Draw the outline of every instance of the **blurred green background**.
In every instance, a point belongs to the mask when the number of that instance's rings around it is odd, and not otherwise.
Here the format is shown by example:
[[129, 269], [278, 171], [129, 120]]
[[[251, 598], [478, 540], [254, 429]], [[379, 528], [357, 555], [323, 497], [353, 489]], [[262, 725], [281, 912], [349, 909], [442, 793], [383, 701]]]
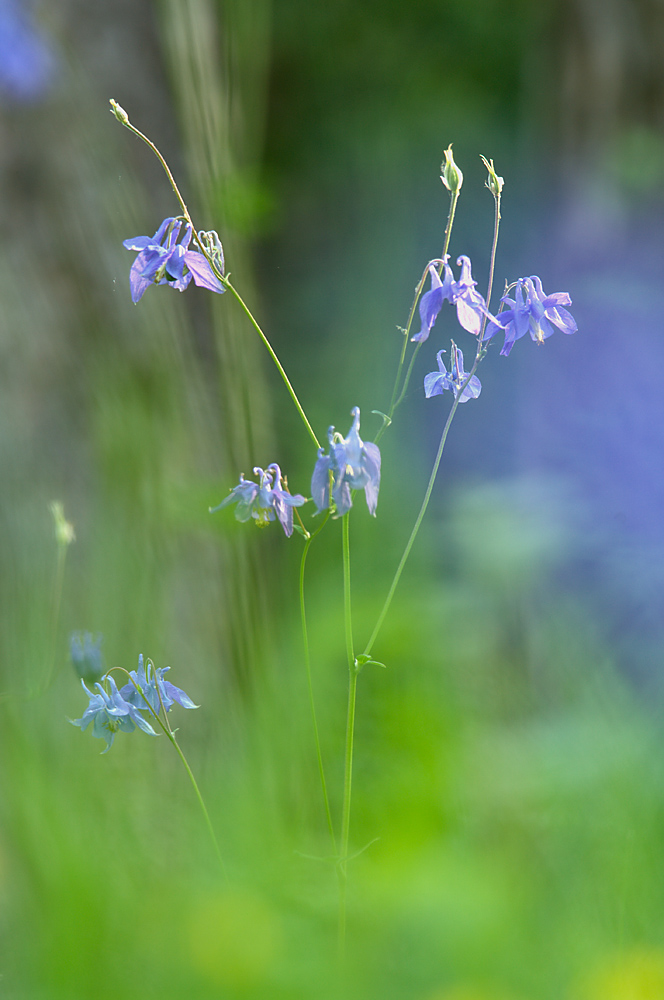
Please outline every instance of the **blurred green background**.
[[[8, 998], [190, 997], [418, 1000], [664, 1000], [664, 742], [661, 723], [664, 563], [662, 272], [664, 149], [664, 9], [654, 0], [465, 0], [329, 0], [158, 0], [16, 4], [0, 1], [0, 388], [1, 394], [0, 627], [0, 991]], [[166, 155], [200, 227], [220, 231], [233, 280], [269, 334], [321, 439], [330, 423], [346, 434], [351, 406], [361, 405], [366, 439], [379, 429], [373, 409], [385, 410], [414, 287], [427, 261], [440, 253], [448, 203], [437, 172], [449, 142], [466, 176], [450, 251], [470, 254], [481, 290], [486, 280], [493, 214], [479, 153], [493, 158], [506, 183], [496, 283], [537, 272], [547, 291], [569, 290], [580, 334], [553, 337], [541, 351], [524, 339], [507, 360], [493, 347], [482, 367], [482, 396], [458, 414], [427, 518], [375, 651], [388, 669], [366, 668], [359, 680], [352, 850], [379, 838], [350, 865], [348, 958], [345, 983], [336, 962], [336, 891], [313, 748], [296, 601], [301, 539], [207, 513], [252, 466], [279, 462], [294, 492], [307, 493], [315, 454], [275, 370], [231, 297], [151, 288], [137, 308], [129, 300], [127, 237], [152, 233], [176, 205], [157, 161], [107, 113], [113, 96]], [[457, 328], [448, 312], [422, 352], [407, 401], [383, 441], [383, 483], [375, 522], [358, 496], [351, 526], [356, 641], [368, 637], [420, 503], [449, 401], [422, 399], [421, 380]], [[202, 707], [194, 714], [174, 708], [174, 724], [208, 803], [231, 875], [221, 879], [187, 778], [167, 741], [121, 735], [102, 762], [99, 743], [68, 724], [86, 705], [67, 653], [73, 629], [102, 633], [106, 666], [132, 668], [143, 651]], [[307, 593], [314, 679], [334, 814], [341, 806], [346, 686], [338, 522], [310, 550]], [[60, 576], [50, 501], [60, 500], [77, 533]]]

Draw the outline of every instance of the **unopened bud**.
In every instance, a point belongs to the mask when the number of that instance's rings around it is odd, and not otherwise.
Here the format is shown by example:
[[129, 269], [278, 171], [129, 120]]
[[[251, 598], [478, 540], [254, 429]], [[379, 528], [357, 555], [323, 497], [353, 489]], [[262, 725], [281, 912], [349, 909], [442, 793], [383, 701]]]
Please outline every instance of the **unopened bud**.
[[119, 122], [125, 125], [129, 124], [129, 117], [125, 110], [114, 100], [110, 99], [111, 111]]
[[75, 532], [72, 524], [65, 519], [62, 502], [57, 501], [52, 501], [49, 506], [54, 519], [55, 533], [56, 541], [59, 546], [66, 547], [75, 540]]
[[487, 160], [484, 156], [480, 154], [483, 162], [488, 172], [488, 178], [485, 183], [486, 186], [496, 198], [500, 197], [504, 183], [504, 179], [496, 174], [493, 162], [493, 160]]
[[455, 164], [452, 149], [452, 143], [444, 152], [445, 160], [441, 165], [441, 179], [446, 188], [453, 194], [458, 194], [463, 184], [463, 174], [459, 167]]
[[223, 249], [220, 239], [216, 231], [206, 231], [200, 230], [197, 235], [202, 246], [209, 255], [213, 263], [223, 276], [224, 270], [225, 265]]

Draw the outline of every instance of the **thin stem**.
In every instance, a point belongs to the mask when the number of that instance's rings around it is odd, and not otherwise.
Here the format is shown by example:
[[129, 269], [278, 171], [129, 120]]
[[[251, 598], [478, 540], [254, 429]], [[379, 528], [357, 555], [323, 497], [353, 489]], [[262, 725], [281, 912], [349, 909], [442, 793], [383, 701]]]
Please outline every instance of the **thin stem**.
[[[200, 239], [186, 204], [168, 165], [166, 161], [154, 143], [127, 119], [121, 123], [148, 145], [158, 159], [166, 174], [182, 210], [183, 217], [192, 228], [192, 234], [196, 243], [212, 268], [217, 277], [227, 289], [231, 291], [262, 340], [278, 370], [283, 380], [303, 422], [316, 447], [320, 447], [319, 442], [280, 361], [263, 331], [248, 307], [228, 278], [222, 273], [217, 264]], [[111, 102], [114, 107], [116, 102]]]
[[316, 447], [320, 448], [320, 444], [302, 407], [290, 381], [274, 350], [252, 313], [240, 295], [228, 279], [224, 277], [223, 281], [226, 287], [233, 294], [266, 347], [286, 386], [293, 402], [306, 428]]
[[303, 642], [309, 697], [319, 772], [328, 826], [332, 843], [333, 853], [336, 857], [337, 851], [336, 840], [330, 807], [319, 736], [312, 679], [304, 594], [304, 584], [306, 560], [313, 537], [323, 528], [322, 524], [315, 534], [306, 539], [300, 567], [300, 606]]
[[[126, 674], [154, 719], [173, 745], [191, 781], [199, 804], [201, 808], [212, 843], [223, 874], [228, 880], [228, 874], [210, 818], [208, 811], [198, 785], [191, 769], [170, 725], [158, 684], [154, 684], [160, 704], [161, 712], [156, 712], [150, 703], [139, 685], [129, 671], [119, 667], [113, 669]], [[152, 664], [153, 672], [155, 669], [150, 659], [147, 664]]]
[[[411, 327], [418, 301], [422, 293], [429, 268], [426, 268], [417, 286], [405, 330], [401, 354], [397, 369], [393, 391], [387, 415], [389, 419], [383, 424], [375, 438], [375, 443], [379, 441], [393, 417], [395, 411], [401, 403], [406, 393], [416, 357], [420, 347], [420, 343], [417, 344], [410, 361], [403, 384], [399, 393], [399, 381], [405, 358]], [[459, 195], [459, 189], [450, 193], [450, 204], [444, 236], [443, 251], [441, 255], [443, 262], [448, 252], [457, 203]], [[438, 273], [442, 275], [443, 263], [438, 267]]]
[[48, 689], [52, 679], [55, 665], [62, 598], [66, 557], [68, 545], [59, 543], [57, 547], [57, 560], [54, 585], [50, 632], [50, 644], [47, 671], [41, 687], [42, 691]]
[[372, 648], [381, 629], [388, 611], [402, 573], [417, 535], [428, 506], [438, 471], [448, 433], [459, 403], [459, 399], [463, 390], [476, 370], [477, 364], [477, 359], [466, 380], [459, 389], [445, 424], [423, 502], [391, 584], [389, 591], [373, 631], [362, 655], [370, 655]]
[[[500, 202], [501, 198], [500, 194], [494, 194], [495, 209], [494, 220], [494, 230], [490, 261], [489, 277], [487, 290], [486, 301], [487, 310], [490, 306], [492, 292], [495, 268], [495, 262], [496, 256], [500, 222], [501, 218], [500, 211]], [[483, 338], [488, 318], [485, 313], [483, 320], [481, 329], [478, 340], [478, 346], [477, 357], [479, 358], [483, 343]]]
[[341, 832], [341, 850], [339, 863], [340, 881], [339, 931], [339, 953], [343, 955], [345, 943], [347, 868], [350, 822], [355, 715], [357, 679], [358, 672], [354, 654], [352, 629], [349, 524], [349, 517], [347, 513], [342, 520], [344, 596], [344, 614], [346, 646], [349, 674], [349, 680], [344, 773], [344, 789]]
[[220, 866], [225, 877], [228, 879], [228, 874], [210, 818], [208, 811], [197, 783], [192, 771], [172, 731], [162, 727], [178, 754], [192, 783], [195, 793], [204, 816], [208, 831], [212, 841]]

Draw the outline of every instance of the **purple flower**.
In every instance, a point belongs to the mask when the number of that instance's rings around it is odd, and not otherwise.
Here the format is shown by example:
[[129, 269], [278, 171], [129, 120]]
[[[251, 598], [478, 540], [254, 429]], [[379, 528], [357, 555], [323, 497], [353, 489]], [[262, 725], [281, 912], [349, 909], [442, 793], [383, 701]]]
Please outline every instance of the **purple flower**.
[[139, 654], [138, 665], [138, 670], [129, 672], [134, 684], [131, 680], [120, 689], [120, 696], [129, 704], [140, 710], [147, 710], [146, 701], [157, 716], [162, 706], [167, 713], [175, 702], [188, 709], [198, 708], [184, 691], [162, 678], [171, 667], [156, 668], [149, 659], [147, 674], [144, 664], [143, 654]]
[[380, 482], [381, 456], [378, 446], [371, 442], [364, 443], [359, 437], [360, 409], [355, 406], [351, 412], [353, 423], [348, 435], [344, 440], [331, 426], [328, 431], [329, 454], [325, 455], [320, 447], [311, 483], [312, 496], [319, 512], [330, 507], [330, 478], [332, 482], [332, 495], [338, 516], [344, 516], [352, 505], [351, 489], [364, 488], [369, 514], [375, 515]]
[[447, 262], [449, 258], [447, 254], [442, 263], [444, 272], [444, 281], [442, 281], [434, 264], [430, 263], [428, 267], [431, 284], [430, 290], [422, 296], [419, 306], [421, 325], [421, 330], [410, 339], [414, 342], [422, 342], [426, 341], [435, 322], [445, 300], [452, 301], [452, 290], [454, 283], [453, 274]]
[[438, 351], [437, 358], [439, 372], [432, 372], [426, 375], [424, 381], [425, 397], [429, 398], [442, 393], [446, 390], [451, 390], [461, 403], [479, 396], [481, 389], [481, 383], [474, 374], [459, 396], [459, 390], [468, 377], [468, 373], [464, 372], [464, 364], [462, 351], [452, 341], [451, 352], [451, 371], [448, 373], [442, 358], [443, 351]]
[[275, 462], [264, 469], [255, 466], [253, 473], [260, 478], [258, 483], [245, 480], [243, 475], [240, 476], [240, 482], [218, 506], [210, 509], [210, 513], [215, 512], [233, 503], [237, 504], [235, 514], [237, 520], [246, 522], [250, 517], [254, 518], [259, 526], [264, 526], [277, 518], [289, 538], [293, 532], [293, 509], [307, 502], [303, 495], [292, 495], [282, 488], [282, 476], [280, 468]]
[[458, 321], [463, 328], [474, 335], [479, 334], [484, 317], [490, 315], [487, 311], [485, 300], [475, 289], [476, 283], [472, 278], [470, 258], [462, 254], [457, 260], [457, 265], [461, 267], [461, 273], [458, 281], [454, 280], [452, 271], [447, 263], [448, 256], [441, 262], [444, 270], [444, 280], [441, 280], [434, 262], [429, 264], [429, 271], [431, 282], [431, 289], [422, 296], [419, 307], [421, 322], [421, 330], [410, 339], [415, 342], [423, 342], [427, 340], [445, 299], [456, 306]]
[[107, 676], [106, 680], [110, 689], [108, 692], [98, 681], [95, 685], [99, 693], [95, 694], [88, 689], [83, 679], [81, 683], [89, 698], [89, 704], [81, 719], [70, 721], [84, 731], [92, 721], [93, 724], [92, 736], [105, 739], [108, 747], [103, 752], [108, 752], [118, 731], [131, 732], [137, 726], [148, 734], [157, 735], [155, 731], [134, 706], [124, 699], [112, 677]]
[[209, 262], [203, 254], [188, 249], [192, 236], [192, 227], [187, 223], [181, 236], [182, 220], [171, 217], [164, 220], [153, 237], [141, 236], [123, 241], [123, 247], [139, 252], [130, 270], [130, 283], [132, 302], [137, 303], [151, 284], [167, 284], [180, 291], [184, 291], [193, 277], [195, 284], [221, 294], [226, 290], [214, 272]]
[[509, 307], [495, 317], [491, 317], [483, 339], [487, 341], [498, 331], [503, 332], [505, 336], [504, 343], [500, 353], [505, 356], [509, 355], [514, 342], [529, 332], [533, 340], [541, 344], [554, 333], [554, 326], [566, 334], [574, 334], [578, 328], [576, 322], [564, 306], [571, 305], [570, 295], [565, 292], [557, 292], [550, 295], [545, 294], [539, 276], [518, 279], [513, 299], [506, 295], [500, 300]]

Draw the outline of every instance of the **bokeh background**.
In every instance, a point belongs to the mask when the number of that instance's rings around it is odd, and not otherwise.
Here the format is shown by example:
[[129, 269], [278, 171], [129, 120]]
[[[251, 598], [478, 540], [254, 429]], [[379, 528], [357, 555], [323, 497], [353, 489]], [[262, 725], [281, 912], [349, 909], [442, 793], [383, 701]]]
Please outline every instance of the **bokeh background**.
[[[664, 997], [663, 458], [664, 8], [657, 0], [362, 0], [131, 0], [0, 1], [0, 496], [1, 988], [7, 998], [211, 997], [436, 1000], [659, 1000]], [[493, 206], [479, 154], [492, 157], [505, 182], [496, 282], [539, 273], [547, 291], [569, 290], [579, 335], [518, 343], [508, 360], [493, 346], [482, 368], [482, 396], [457, 414], [429, 513], [374, 653], [386, 666], [360, 675], [352, 847], [368, 847], [350, 866], [347, 982], [340, 982], [335, 953], [336, 894], [311, 738], [296, 604], [301, 540], [207, 513], [251, 467], [279, 461], [294, 491], [307, 493], [315, 454], [269, 360], [231, 297], [151, 288], [137, 308], [129, 300], [127, 237], [151, 233], [176, 206], [159, 164], [107, 111], [112, 96], [157, 143], [180, 181], [198, 225], [220, 231], [234, 282], [263, 322], [321, 438], [331, 422], [346, 433], [351, 406], [360, 405], [367, 439], [379, 428], [371, 409], [386, 410], [404, 324], [421, 269], [440, 252], [448, 202], [437, 173], [449, 142], [465, 175], [451, 250], [471, 255], [481, 289], [487, 277]], [[356, 502], [352, 525], [355, 637], [366, 640], [418, 509], [449, 400], [423, 400], [420, 379], [457, 329], [450, 309], [421, 353], [409, 396], [382, 442], [384, 474], [376, 521]], [[86, 704], [67, 652], [74, 628], [102, 634], [105, 665], [134, 669], [139, 651], [151, 656], [202, 708], [174, 720], [219, 832], [231, 879], [221, 879], [185, 775], [166, 741], [122, 735], [102, 761], [99, 742], [67, 724]], [[345, 683], [339, 524], [331, 524], [310, 552], [307, 598], [322, 740], [335, 814], [341, 799]], [[49, 503], [61, 500], [77, 540], [59, 555]]]

